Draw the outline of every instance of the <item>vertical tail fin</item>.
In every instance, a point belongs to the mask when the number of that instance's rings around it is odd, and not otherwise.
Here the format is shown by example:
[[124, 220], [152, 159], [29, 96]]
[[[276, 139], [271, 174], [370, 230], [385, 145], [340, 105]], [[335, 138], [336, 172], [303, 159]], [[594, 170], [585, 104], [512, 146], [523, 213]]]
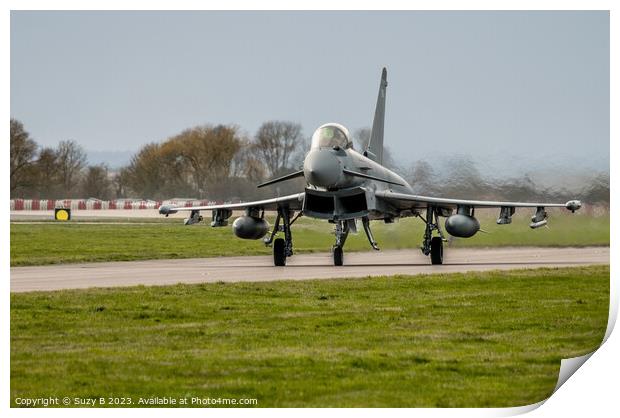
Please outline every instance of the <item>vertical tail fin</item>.
[[370, 158], [378, 163], [382, 163], [383, 151], [384, 123], [387, 80], [387, 71], [384, 66], [382, 73], [373, 122], [370, 139], [365, 154]]

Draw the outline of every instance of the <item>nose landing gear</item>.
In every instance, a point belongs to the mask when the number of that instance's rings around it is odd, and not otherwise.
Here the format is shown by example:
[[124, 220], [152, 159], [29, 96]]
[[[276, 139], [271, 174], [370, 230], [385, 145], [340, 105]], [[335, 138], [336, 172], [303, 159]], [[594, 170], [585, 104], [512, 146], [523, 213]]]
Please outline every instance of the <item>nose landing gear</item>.
[[333, 251], [333, 255], [334, 265], [337, 266], [342, 266], [343, 264], [343, 249], [342, 247], [334, 246]]
[[350, 230], [349, 225], [347, 221], [336, 221], [334, 233], [336, 237], [336, 241], [332, 249], [334, 265], [337, 266], [343, 266], [343, 247], [348, 236]]
[[[336, 241], [332, 248], [333, 258], [335, 266], [343, 266], [343, 247], [350, 231], [351, 232], [356, 233], [355, 219], [351, 219], [343, 221], [336, 221], [335, 226], [334, 233], [336, 237]], [[370, 223], [368, 217], [362, 217], [363, 228], [370, 244], [373, 249], [378, 251], [379, 249], [370, 228]]]

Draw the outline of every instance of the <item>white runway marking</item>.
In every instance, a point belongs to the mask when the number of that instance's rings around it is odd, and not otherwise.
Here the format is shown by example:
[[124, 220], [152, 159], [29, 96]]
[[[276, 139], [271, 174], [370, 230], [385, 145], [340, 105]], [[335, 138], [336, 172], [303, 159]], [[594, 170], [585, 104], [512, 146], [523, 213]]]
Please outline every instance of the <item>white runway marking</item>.
[[72, 264], [11, 268], [11, 292], [18, 292], [80, 288], [142, 285], [165, 285], [181, 283], [256, 281], [318, 279], [352, 277], [363, 277], [375, 275], [421, 274], [514, 269], [518, 268], [563, 267], [593, 264], [609, 264], [610, 247], [560, 248], [506, 247], [487, 249], [474, 248], [462, 249], [446, 249], [444, 256], [444, 265], [432, 267], [428, 258], [422, 255], [419, 250], [408, 250], [350, 253], [345, 252], [344, 267], [333, 267], [331, 253], [303, 254], [295, 255], [287, 260], [287, 267], [274, 267], [272, 256], [225, 257], [213, 258]]

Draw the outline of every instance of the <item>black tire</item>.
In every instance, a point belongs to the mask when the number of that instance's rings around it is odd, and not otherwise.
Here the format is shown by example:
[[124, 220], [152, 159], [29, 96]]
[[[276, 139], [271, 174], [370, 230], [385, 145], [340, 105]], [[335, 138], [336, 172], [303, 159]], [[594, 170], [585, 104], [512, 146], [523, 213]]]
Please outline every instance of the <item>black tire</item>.
[[285, 244], [285, 240], [281, 238], [276, 238], [273, 245], [273, 249], [274, 265], [277, 266], [285, 266], [286, 264]]
[[343, 248], [341, 247], [334, 247], [333, 252], [334, 265], [337, 266], [342, 266], [343, 264]]
[[431, 259], [431, 263], [434, 265], [439, 265], [443, 264], [443, 241], [441, 237], [433, 237], [431, 241], [431, 251], [430, 255]]

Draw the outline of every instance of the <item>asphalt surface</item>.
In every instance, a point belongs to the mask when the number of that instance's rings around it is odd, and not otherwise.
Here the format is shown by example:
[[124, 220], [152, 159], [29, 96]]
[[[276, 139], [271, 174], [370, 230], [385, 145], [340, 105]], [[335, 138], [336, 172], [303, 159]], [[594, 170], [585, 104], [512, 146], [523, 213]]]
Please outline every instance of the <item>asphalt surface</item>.
[[610, 247], [564, 248], [503, 248], [491, 249], [447, 249], [444, 253], [444, 265], [432, 266], [428, 258], [423, 256], [419, 250], [409, 250], [351, 253], [345, 253], [343, 267], [333, 267], [331, 253], [303, 254], [294, 256], [288, 259], [286, 267], [273, 267], [272, 256], [227, 257], [195, 259], [160, 260], [54, 265], [48, 266], [18, 267], [11, 268], [11, 292], [18, 292], [96, 287], [107, 287], [141, 285], [166, 285], [180, 283], [259, 281], [366, 277], [372, 275], [418, 274], [514, 269], [518, 268], [563, 267], [594, 264], [609, 264]]

